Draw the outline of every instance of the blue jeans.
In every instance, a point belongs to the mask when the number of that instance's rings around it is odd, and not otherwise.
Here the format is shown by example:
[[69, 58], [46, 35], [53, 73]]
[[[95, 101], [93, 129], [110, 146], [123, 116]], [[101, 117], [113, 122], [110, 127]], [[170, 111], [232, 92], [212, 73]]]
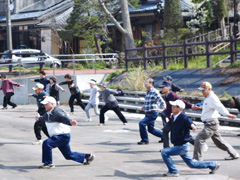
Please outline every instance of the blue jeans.
[[52, 164], [52, 149], [58, 147], [61, 152], [65, 158], [65, 159], [70, 160], [76, 161], [80, 163], [83, 163], [84, 161], [85, 155], [84, 153], [72, 152], [69, 145], [70, 139], [70, 134], [64, 134], [60, 135], [55, 135], [49, 138], [43, 142], [42, 149], [43, 152], [42, 157], [42, 162], [45, 164]]
[[146, 129], [146, 125], [148, 128], [148, 132], [158, 137], [162, 137], [162, 132], [159, 130], [154, 128], [155, 121], [159, 115], [159, 113], [157, 112], [152, 112], [147, 114], [146, 114], [144, 118], [145, 119], [142, 119], [139, 123], [139, 128], [141, 140], [147, 142], [149, 141], [148, 136], [147, 130]]
[[178, 173], [178, 171], [171, 157], [169, 156], [173, 156], [180, 155], [181, 157], [187, 165], [191, 168], [197, 168], [199, 169], [208, 168], [212, 170], [216, 168], [217, 162], [213, 161], [198, 161], [191, 159], [188, 152], [189, 150], [189, 143], [185, 143], [185, 144], [179, 146], [169, 147], [162, 150], [161, 153], [163, 159], [168, 168], [168, 171], [171, 173]]
[[93, 105], [89, 103], [85, 106], [85, 111], [88, 118], [90, 118], [89, 110], [92, 106], [93, 107], [96, 115], [100, 115], [98, 108], [98, 104], [95, 104]]

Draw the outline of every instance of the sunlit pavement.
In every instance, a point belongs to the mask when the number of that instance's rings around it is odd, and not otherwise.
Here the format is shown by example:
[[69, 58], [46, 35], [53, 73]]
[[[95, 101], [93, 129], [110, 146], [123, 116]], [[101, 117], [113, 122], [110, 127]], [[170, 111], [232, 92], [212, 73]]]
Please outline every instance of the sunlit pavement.
[[[35, 138], [33, 131], [34, 118], [37, 109], [36, 104], [32, 105], [19, 105], [16, 109], [0, 110], [0, 155], [1, 153], [0, 168], [1, 180], [56, 180], [97, 180], [123, 180], [127, 179], [146, 180], [173, 179], [188, 179], [201, 180], [199, 179], [219, 180], [240, 179], [239, 166], [240, 168], [240, 160], [226, 161], [223, 158], [229, 155], [215, 146], [211, 140], [206, 141], [209, 147], [208, 151], [204, 155], [204, 160], [210, 160], [217, 161], [221, 163], [219, 170], [214, 175], [210, 175], [208, 169], [191, 169], [182, 161], [180, 157], [172, 157], [176, 165], [180, 172], [180, 176], [176, 178], [172, 178], [162, 177], [162, 174], [167, 172], [167, 168], [162, 159], [159, 150], [162, 149], [162, 144], [158, 143], [159, 139], [149, 133], [150, 145], [136, 145], [140, 139], [139, 132], [138, 123], [144, 115], [128, 113], [123, 113], [129, 122], [127, 125], [123, 125], [116, 115], [110, 111], [106, 114], [110, 117], [105, 126], [98, 126], [99, 121], [99, 117], [95, 115], [91, 108], [92, 122], [85, 122], [86, 116], [80, 107], [75, 106], [75, 113], [70, 117], [78, 121], [78, 126], [72, 127], [70, 148], [74, 151], [89, 153], [94, 153], [96, 157], [92, 164], [85, 166], [73, 161], [66, 161], [58, 149], [53, 149], [53, 162], [57, 165], [55, 169], [42, 170], [37, 168], [41, 164], [41, 145], [31, 145]], [[240, 154], [240, 137], [235, 135], [240, 132], [240, 128], [232, 127], [222, 126], [220, 130], [224, 139], [230, 143]], [[156, 128], [162, 129], [160, 118], [156, 122]], [[69, 111], [69, 106], [62, 106], [68, 113]], [[189, 154], [192, 156], [193, 145]], [[201, 123], [196, 124], [201, 127]], [[194, 137], [197, 132], [192, 134]]]

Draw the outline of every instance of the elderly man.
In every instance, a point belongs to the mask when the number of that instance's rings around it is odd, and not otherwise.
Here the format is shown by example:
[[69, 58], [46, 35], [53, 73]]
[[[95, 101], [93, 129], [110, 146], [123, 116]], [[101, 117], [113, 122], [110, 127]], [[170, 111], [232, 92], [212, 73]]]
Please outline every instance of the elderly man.
[[162, 138], [162, 132], [159, 130], [154, 128], [155, 121], [159, 115], [159, 112], [158, 112], [160, 108], [159, 105], [162, 105], [164, 108], [165, 110], [166, 106], [166, 105], [160, 94], [157, 89], [154, 88], [154, 80], [150, 78], [148, 78], [144, 83], [145, 86], [148, 91], [147, 91], [144, 104], [142, 108], [142, 109], [145, 113], [145, 117], [139, 122], [139, 126], [141, 141], [137, 144], [140, 145], [149, 144], [148, 134], [146, 129], [146, 125], [148, 127], [148, 131], [152, 134], [158, 137]]
[[63, 155], [67, 160], [72, 160], [81, 163], [88, 164], [95, 159], [93, 154], [87, 154], [76, 152], [72, 152], [70, 148], [69, 141], [70, 143], [70, 130], [69, 126], [74, 126], [78, 123], [74, 120], [69, 119], [69, 118], [66, 113], [60, 107], [56, 106], [56, 100], [52, 97], [47, 97], [40, 103], [44, 104], [45, 108], [47, 112], [42, 116], [36, 116], [36, 120], [43, 121], [45, 122], [48, 132], [50, 137], [46, 140], [43, 142], [42, 149], [43, 153], [42, 154], [42, 159], [43, 165], [38, 168], [43, 169], [50, 169], [55, 167], [52, 161], [52, 149], [58, 147], [61, 152]]
[[[180, 98], [175, 92], [171, 90], [171, 83], [167, 81], [163, 81], [163, 83], [159, 86], [161, 89], [163, 95], [164, 93], [164, 99], [166, 103], [166, 109], [160, 113], [162, 119], [163, 125], [163, 137], [164, 135], [163, 142], [163, 147], [165, 148], [169, 147], [169, 141], [168, 134], [171, 129], [171, 123], [169, 123], [167, 124], [166, 118], [168, 118], [170, 122], [171, 121], [172, 121], [171, 117], [172, 111], [172, 107], [170, 103], [168, 102], [173, 101], [174, 101], [178, 99], [183, 101], [185, 103], [186, 109], [191, 109], [189, 108], [196, 109], [200, 109], [200, 108], [191, 103]], [[191, 142], [195, 141], [192, 138]]]
[[168, 124], [170, 123], [172, 127], [171, 132], [171, 141], [174, 146], [172, 147], [166, 148], [161, 151], [161, 154], [164, 161], [168, 168], [168, 172], [165, 174], [163, 174], [163, 176], [168, 177], [175, 177], [179, 176], [178, 170], [177, 169], [173, 161], [170, 156], [173, 156], [180, 155], [181, 157], [187, 165], [191, 168], [198, 168], [200, 169], [207, 168], [211, 169], [210, 174], [214, 174], [216, 171], [220, 166], [220, 164], [214, 161], [195, 161], [191, 159], [188, 152], [189, 152], [189, 142], [191, 138], [190, 134], [190, 130], [191, 128], [194, 132], [196, 130], [196, 126], [194, 124], [191, 119], [190, 119], [182, 112], [185, 107], [185, 103], [181, 100], [177, 99], [179, 100], [173, 101], [169, 101], [172, 106], [172, 110], [173, 114], [172, 117], [173, 121], [169, 121]]
[[221, 149], [225, 151], [227, 151], [230, 156], [225, 158], [225, 160], [229, 160], [238, 159], [239, 155], [236, 151], [230, 144], [223, 140], [219, 132], [218, 133], [219, 124], [218, 117], [220, 117], [219, 111], [222, 115], [229, 117], [227, 118], [236, 118], [236, 116], [229, 113], [230, 112], [226, 109], [212, 90], [212, 85], [208, 82], [203, 82], [198, 89], [198, 90], [202, 91], [202, 93], [205, 98], [203, 102], [201, 117], [201, 119], [204, 124], [204, 128], [198, 134], [195, 139], [194, 147], [193, 158], [197, 160], [202, 160], [203, 158], [202, 157], [203, 145], [207, 139], [211, 138], [216, 146]]

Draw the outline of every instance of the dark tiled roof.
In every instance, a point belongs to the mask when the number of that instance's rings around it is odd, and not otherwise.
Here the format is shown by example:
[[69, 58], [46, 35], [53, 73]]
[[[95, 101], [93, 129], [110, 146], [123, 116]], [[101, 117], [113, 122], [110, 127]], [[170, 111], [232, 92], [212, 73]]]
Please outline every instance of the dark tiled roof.
[[[14, 14], [11, 15], [11, 20], [14, 21], [22, 20], [33, 19], [41, 17], [43, 15], [54, 11], [66, 4], [72, 2], [72, 0], [65, 0], [60, 3], [56, 4], [57, 5], [51, 7], [44, 10], [34, 11], [29, 12], [25, 12]], [[0, 22], [5, 21], [6, 21], [6, 17], [4, 16], [0, 16]]]
[[[152, 2], [150, 1], [140, 5], [139, 8], [136, 9], [132, 7], [129, 8], [129, 12], [132, 13], [150, 12], [155, 10], [157, 9], [157, 5], [159, 2], [163, 5], [161, 6], [164, 7], [164, 4], [165, 0], [157, 0]], [[185, 0], [180, 0], [182, 11], [188, 11], [189, 7], [189, 5], [187, 1]]]

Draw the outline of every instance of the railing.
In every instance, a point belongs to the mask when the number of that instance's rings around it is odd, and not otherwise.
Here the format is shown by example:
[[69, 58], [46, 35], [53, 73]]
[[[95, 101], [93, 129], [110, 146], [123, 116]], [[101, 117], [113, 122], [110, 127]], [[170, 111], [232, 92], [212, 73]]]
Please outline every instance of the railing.
[[[115, 96], [119, 103], [119, 107], [123, 110], [125, 111], [139, 113], [143, 113], [143, 111], [141, 110], [145, 100], [144, 98], [146, 94], [145, 92], [131, 91], [124, 91], [124, 96]], [[239, 126], [240, 124], [240, 113], [237, 109], [233, 108], [227, 108], [230, 113], [237, 115], [238, 119], [230, 119], [226, 117], [221, 116], [219, 119], [222, 124], [227, 125], [235, 125]], [[200, 120], [201, 115], [201, 111], [197, 110], [187, 109], [185, 111], [186, 115], [193, 119], [194, 120]], [[180, 96], [181, 98], [190, 100], [189, 102], [195, 103], [203, 101], [204, 97], [194, 97], [184, 96]], [[88, 99], [90, 95], [89, 93], [83, 93], [84, 97], [82, 100], [84, 103], [88, 103]], [[227, 99], [220, 99], [223, 104], [226, 104]], [[101, 99], [99, 105], [102, 106], [105, 104]], [[163, 109], [160, 109], [159, 112], [163, 112]]]
[[[188, 59], [189, 57], [202, 56], [206, 56], [206, 65], [207, 67], [211, 67], [211, 55], [230, 54], [231, 58], [231, 64], [233, 64], [236, 60], [236, 54], [240, 52], [240, 50], [236, 50], [236, 44], [240, 39], [234, 39], [231, 35], [231, 39], [225, 40], [209, 41], [208, 38], [203, 42], [199, 42], [187, 43], [185, 40], [183, 43], [177, 44], [169, 44], [164, 43], [160, 46], [148, 47], [144, 43], [143, 47], [130, 49], [125, 49], [125, 56], [126, 70], [128, 70], [130, 61], [138, 61], [143, 60], [144, 69], [147, 70], [147, 60], [156, 59], [162, 59], [164, 69], [167, 69], [167, 59], [170, 58], [178, 58], [180, 57], [184, 59], [184, 68], [188, 68]], [[220, 43], [230, 43], [230, 51], [212, 52], [210, 48], [211, 43], [212, 44], [217, 44]], [[190, 54], [187, 49], [192, 47], [190, 46], [197, 46], [195, 45], [200, 45], [205, 46], [206, 51], [205, 52], [197, 53], [192, 53]], [[184, 51], [180, 54], [168, 55], [167, 51], [168, 50], [166, 49], [171, 47], [175, 47], [180, 48]], [[129, 58], [128, 55], [129, 50], [130, 51], [142, 51], [142, 57], [133, 57]], [[147, 56], [147, 52], [150, 50], [158, 50], [161, 55], [153, 56]]]
[[[52, 64], [56, 64], [56, 61], [67, 62], [72, 62], [73, 64], [73, 74], [75, 75], [76, 66], [76, 62], [85, 61], [88, 63], [88, 61], [92, 61], [93, 63], [93, 69], [95, 70], [95, 74], [97, 69], [96, 64], [97, 61], [109, 61], [111, 65], [115, 64], [114, 70], [115, 69], [117, 68], [118, 53], [112, 53], [92, 54], [71, 54], [61, 55], [57, 54], [51, 55], [45, 55], [41, 50], [40, 53], [12, 53], [12, 51], [7, 52], [9, 53], [0, 53], [0, 55], [8, 55], [9, 58], [5, 58], [4, 60], [10, 62], [0, 64], [0, 67], [7, 67], [9, 68], [9, 72], [11, 72], [13, 67], [19, 65], [19, 72], [21, 76], [21, 66], [23, 63], [26, 64], [39, 64], [40, 70], [42, 70], [43, 66], [45, 63], [44, 59], [49, 56], [52, 57], [56, 57], [60, 59], [54, 60], [53, 59]], [[35, 58], [39, 60], [37, 61], [32, 61], [24, 62], [24, 57], [17, 57], [19, 58], [16, 62], [12, 62], [12, 56], [15, 55], [37, 55], [33, 57], [26, 57], [29, 58]], [[53, 74], [55, 74], [55, 66], [53, 66]]]

